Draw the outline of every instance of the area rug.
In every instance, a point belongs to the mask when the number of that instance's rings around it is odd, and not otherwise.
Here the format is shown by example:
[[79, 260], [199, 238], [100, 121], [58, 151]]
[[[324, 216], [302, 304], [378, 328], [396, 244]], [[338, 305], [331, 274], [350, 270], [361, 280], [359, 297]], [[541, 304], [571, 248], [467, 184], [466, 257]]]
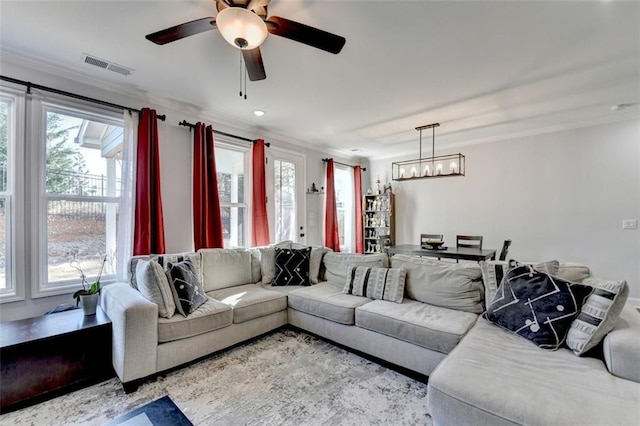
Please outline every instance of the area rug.
[[168, 395], [142, 406], [126, 414], [120, 416], [104, 424], [103, 426], [194, 426], [175, 404]]
[[165, 396], [169, 396], [189, 420], [196, 425], [433, 425], [426, 404], [427, 385], [302, 332], [283, 330], [223, 352], [145, 383], [134, 393], [127, 395], [116, 378], [40, 404], [0, 416], [0, 424], [13, 426], [28, 425], [100, 425]]

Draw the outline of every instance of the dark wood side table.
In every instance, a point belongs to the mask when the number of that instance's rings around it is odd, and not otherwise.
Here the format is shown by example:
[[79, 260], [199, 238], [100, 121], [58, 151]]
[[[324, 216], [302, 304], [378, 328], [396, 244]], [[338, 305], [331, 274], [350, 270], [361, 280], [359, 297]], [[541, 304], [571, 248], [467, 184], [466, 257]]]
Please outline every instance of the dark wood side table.
[[111, 360], [112, 330], [111, 319], [98, 307], [96, 315], [85, 316], [81, 309], [68, 311], [27, 319], [0, 323], [0, 412], [12, 411], [75, 390], [100, 382], [114, 376]]

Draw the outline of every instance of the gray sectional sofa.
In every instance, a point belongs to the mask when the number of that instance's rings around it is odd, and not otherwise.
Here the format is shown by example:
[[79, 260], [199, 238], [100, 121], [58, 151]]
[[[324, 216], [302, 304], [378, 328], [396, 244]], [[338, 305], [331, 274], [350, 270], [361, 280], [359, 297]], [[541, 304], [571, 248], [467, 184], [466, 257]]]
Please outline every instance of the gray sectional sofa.
[[[275, 246], [252, 249], [210, 249], [182, 255], [135, 257], [130, 262], [130, 282], [105, 285], [100, 303], [113, 322], [113, 366], [126, 391], [134, 390], [141, 380], [289, 324], [353, 349], [429, 377], [428, 410], [436, 425], [557, 424], [640, 424], [640, 313], [630, 309], [624, 311], [616, 327], [604, 340], [604, 359], [576, 356], [567, 349], [547, 351], [486, 321], [480, 315], [485, 308], [482, 272], [477, 263], [456, 264], [406, 256], [364, 255], [334, 253], [322, 247], [312, 247], [310, 265], [310, 286], [273, 286]], [[160, 316], [162, 308], [136, 281], [141, 278], [138, 261], [154, 259], [164, 262], [173, 262], [188, 257], [194, 265], [207, 297], [205, 303], [187, 317], [176, 313], [169, 318]], [[406, 271], [402, 304], [344, 293], [345, 283], [353, 265], [400, 268]], [[557, 271], [575, 280], [576, 265], [570, 265]], [[289, 241], [276, 245], [281, 248], [301, 248]], [[578, 267], [581, 280], [589, 273], [587, 267]]]

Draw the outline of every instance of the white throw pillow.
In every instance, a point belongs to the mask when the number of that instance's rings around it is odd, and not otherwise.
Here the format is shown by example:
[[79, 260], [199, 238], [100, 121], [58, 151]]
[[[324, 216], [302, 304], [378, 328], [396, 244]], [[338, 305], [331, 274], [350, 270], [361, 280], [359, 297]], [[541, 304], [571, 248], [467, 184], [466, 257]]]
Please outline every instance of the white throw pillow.
[[151, 260], [138, 260], [135, 273], [136, 277], [137, 287], [141, 294], [148, 299], [158, 305], [159, 316], [166, 318], [170, 318], [175, 314], [176, 307], [169, 283], [162, 266], [158, 262]]
[[590, 277], [584, 280], [582, 284], [591, 286], [595, 289], [582, 306], [580, 314], [572, 323], [567, 336], [566, 343], [575, 355], [581, 356], [594, 347], [613, 329], [628, 298], [629, 290], [625, 280], [611, 281]]

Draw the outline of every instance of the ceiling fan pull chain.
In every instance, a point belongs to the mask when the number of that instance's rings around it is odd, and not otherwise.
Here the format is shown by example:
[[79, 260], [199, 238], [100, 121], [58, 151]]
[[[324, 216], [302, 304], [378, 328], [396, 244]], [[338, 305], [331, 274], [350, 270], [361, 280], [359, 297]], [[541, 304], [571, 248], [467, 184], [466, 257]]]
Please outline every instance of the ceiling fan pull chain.
[[240, 86], [239, 96], [242, 97], [243, 95], [242, 88], [242, 84], [243, 64], [243, 58], [241, 50], [239, 53], [240, 54], [239, 73], [239, 88]]
[[244, 82], [244, 98], [246, 101], [247, 97], [247, 72], [246, 67], [245, 65]]

